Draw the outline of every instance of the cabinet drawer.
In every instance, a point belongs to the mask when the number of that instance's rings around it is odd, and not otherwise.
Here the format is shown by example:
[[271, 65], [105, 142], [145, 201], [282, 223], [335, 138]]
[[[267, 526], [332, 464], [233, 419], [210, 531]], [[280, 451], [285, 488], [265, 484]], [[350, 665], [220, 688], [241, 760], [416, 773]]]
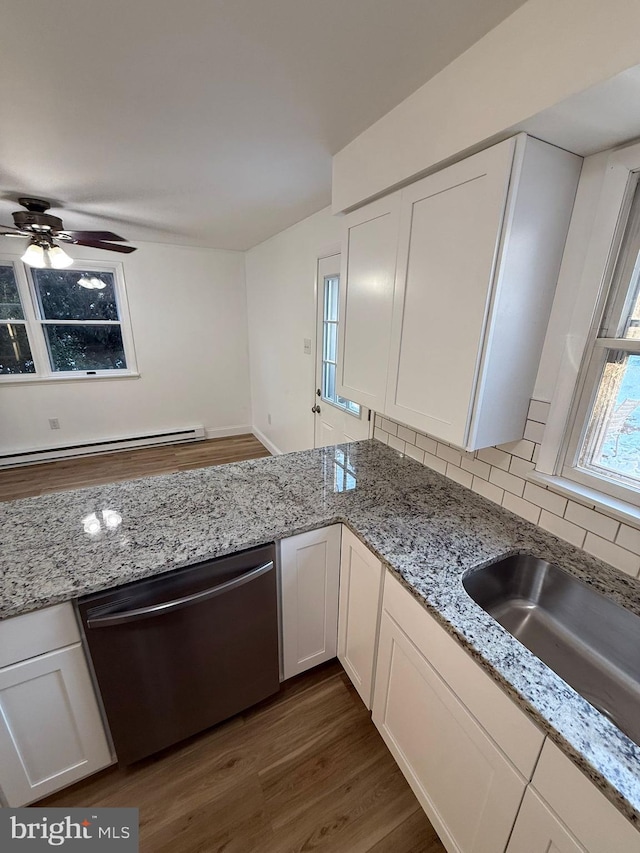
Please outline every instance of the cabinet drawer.
[[434, 619], [399, 581], [387, 572], [385, 579], [383, 607], [402, 628], [411, 640], [526, 779], [530, 779], [544, 740], [544, 735], [465, 651]]
[[78, 642], [81, 637], [71, 603], [64, 603], [41, 610], [9, 618], [0, 622], [0, 668], [11, 665], [20, 661]]

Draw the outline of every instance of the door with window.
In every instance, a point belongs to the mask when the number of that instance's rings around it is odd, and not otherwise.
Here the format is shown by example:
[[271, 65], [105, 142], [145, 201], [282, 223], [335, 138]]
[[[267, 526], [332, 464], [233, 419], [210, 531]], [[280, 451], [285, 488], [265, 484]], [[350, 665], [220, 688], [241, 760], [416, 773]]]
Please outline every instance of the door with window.
[[318, 260], [316, 360], [316, 388], [313, 409], [315, 417], [314, 447], [327, 446], [370, 438], [370, 410], [336, 394], [336, 374], [339, 315], [340, 254]]

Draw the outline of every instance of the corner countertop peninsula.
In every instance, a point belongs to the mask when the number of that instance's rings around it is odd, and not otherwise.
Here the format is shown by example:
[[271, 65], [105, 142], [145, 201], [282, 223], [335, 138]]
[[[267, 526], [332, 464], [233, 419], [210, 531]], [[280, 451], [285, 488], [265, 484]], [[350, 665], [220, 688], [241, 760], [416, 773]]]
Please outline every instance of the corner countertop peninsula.
[[46, 495], [0, 504], [0, 618], [6, 618], [142, 578], [335, 523], [346, 523], [548, 736], [569, 756], [623, 813], [640, 829], [640, 748], [468, 598], [461, 581], [464, 574], [512, 554], [527, 553], [554, 562], [640, 615], [640, 583], [463, 487], [374, 440]]

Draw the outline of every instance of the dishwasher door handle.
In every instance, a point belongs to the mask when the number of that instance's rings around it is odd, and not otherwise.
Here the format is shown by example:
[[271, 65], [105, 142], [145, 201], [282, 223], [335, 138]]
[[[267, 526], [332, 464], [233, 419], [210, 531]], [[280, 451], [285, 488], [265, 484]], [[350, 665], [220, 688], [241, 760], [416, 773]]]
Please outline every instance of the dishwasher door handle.
[[272, 570], [274, 565], [273, 560], [250, 570], [233, 579], [203, 591], [167, 602], [126, 611], [87, 618], [87, 628], [99, 628], [117, 625], [153, 616], [158, 615], [210, 599], [235, 589], [263, 575]]

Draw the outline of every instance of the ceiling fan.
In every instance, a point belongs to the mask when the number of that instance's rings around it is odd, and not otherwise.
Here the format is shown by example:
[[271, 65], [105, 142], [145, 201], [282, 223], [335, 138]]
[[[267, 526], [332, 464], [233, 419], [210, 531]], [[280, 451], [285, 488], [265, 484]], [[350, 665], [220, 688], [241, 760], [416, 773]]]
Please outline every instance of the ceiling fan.
[[52, 206], [46, 200], [27, 197], [18, 198], [18, 203], [24, 207], [25, 211], [17, 211], [12, 214], [15, 227], [0, 226], [0, 236], [26, 238], [30, 241], [21, 259], [25, 263], [33, 267], [63, 269], [71, 265], [74, 260], [57, 244], [60, 242], [124, 253], [130, 253], [136, 250], [133, 246], [118, 245], [126, 239], [108, 231], [77, 231], [64, 229], [62, 219], [45, 212]]

